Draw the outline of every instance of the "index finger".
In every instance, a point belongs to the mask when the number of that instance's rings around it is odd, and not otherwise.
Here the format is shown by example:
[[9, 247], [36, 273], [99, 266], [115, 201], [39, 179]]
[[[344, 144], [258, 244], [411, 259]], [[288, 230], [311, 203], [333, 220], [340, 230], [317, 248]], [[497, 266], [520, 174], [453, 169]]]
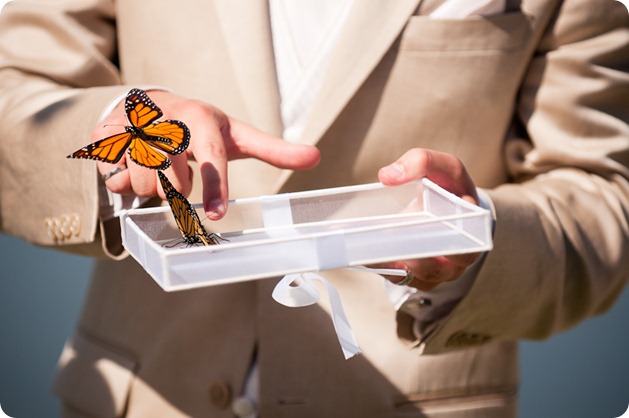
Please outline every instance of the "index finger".
[[204, 210], [209, 218], [213, 220], [217, 220], [223, 217], [227, 208], [228, 196], [227, 169], [227, 155], [221, 126], [215, 118], [210, 118], [217, 123], [204, 123], [190, 128], [192, 132], [194, 128], [193, 139], [190, 144], [190, 149], [195, 159], [199, 163], [201, 179], [203, 186], [203, 194], [202, 198]]

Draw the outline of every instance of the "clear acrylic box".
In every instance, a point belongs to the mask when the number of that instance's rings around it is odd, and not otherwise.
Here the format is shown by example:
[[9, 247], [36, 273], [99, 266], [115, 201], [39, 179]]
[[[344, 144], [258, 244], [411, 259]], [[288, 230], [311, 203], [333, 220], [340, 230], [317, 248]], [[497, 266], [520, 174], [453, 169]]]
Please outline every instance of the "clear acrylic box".
[[207, 221], [200, 204], [194, 205], [208, 233], [218, 233], [226, 240], [217, 245], [209, 246], [200, 245], [188, 246], [183, 242], [168, 206], [128, 210], [121, 215], [122, 239], [126, 249], [165, 291], [169, 291], [281, 276], [292, 273], [319, 271], [388, 261], [486, 251], [492, 249], [491, 216], [489, 211], [468, 203], [427, 180], [423, 180], [389, 188], [378, 183], [232, 200], [226, 215], [221, 221]]

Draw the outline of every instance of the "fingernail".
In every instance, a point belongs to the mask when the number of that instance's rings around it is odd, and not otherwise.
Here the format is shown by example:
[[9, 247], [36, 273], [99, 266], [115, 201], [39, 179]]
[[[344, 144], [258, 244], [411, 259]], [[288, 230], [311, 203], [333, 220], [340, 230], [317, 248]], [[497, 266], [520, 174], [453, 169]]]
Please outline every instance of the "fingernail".
[[225, 212], [225, 206], [222, 201], [221, 199], [215, 199], [211, 201], [210, 201], [208, 205], [207, 204], [206, 213], [207, 213], [209, 218], [214, 219], [219, 218], [223, 216]]
[[394, 180], [398, 180], [403, 178], [405, 174], [405, 171], [404, 166], [398, 163], [393, 163], [388, 166], [383, 168], [383, 174], [388, 177]]

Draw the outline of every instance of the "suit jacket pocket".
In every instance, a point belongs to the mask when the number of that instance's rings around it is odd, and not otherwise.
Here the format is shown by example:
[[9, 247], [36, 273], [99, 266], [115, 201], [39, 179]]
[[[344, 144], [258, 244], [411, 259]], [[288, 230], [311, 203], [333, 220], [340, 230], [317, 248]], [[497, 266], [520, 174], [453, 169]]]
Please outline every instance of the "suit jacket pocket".
[[399, 49], [405, 51], [484, 51], [517, 49], [524, 43], [531, 31], [531, 23], [529, 18], [520, 11], [490, 16], [472, 16], [462, 19], [447, 20], [443, 19], [432, 19], [427, 16], [413, 16], [409, 21], [402, 35]]
[[55, 394], [63, 401], [80, 411], [101, 418], [113, 418], [122, 417], [125, 411], [130, 387], [138, 362], [131, 356], [85, 335], [77, 334], [73, 339], [68, 341], [64, 347], [58, 365], [58, 370], [53, 387]]

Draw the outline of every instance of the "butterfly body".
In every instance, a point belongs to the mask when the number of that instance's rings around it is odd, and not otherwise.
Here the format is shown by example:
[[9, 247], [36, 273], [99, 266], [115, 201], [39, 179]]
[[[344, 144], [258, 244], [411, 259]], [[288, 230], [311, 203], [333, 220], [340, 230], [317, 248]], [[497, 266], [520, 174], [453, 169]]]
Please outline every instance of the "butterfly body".
[[190, 134], [188, 127], [182, 122], [177, 120], [171, 120], [157, 121], [163, 114], [142, 89], [131, 89], [127, 95], [125, 101], [125, 112], [131, 125], [125, 127], [125, 131], [105, 138], [88, 145], [69, 155], [68, 158], [86, 158], [114, 164], [118, 162], [127, 150], [131, 159], [139, 165], [152, 169], [163, 170], [170, 166], [171, 160], [158, 150], [164, 151], [172, 155], [177, 155], [186, 150], [189, 144]]
[[144, 134], [144, 131], [140, 128], [133, 126], [126, 126], [125, 129], [126, 132], [135, 137], [137, 137], [145, 141], [149, 140], [148, 139], [148, 136]]
[[162, 172], [158, 171], [161, 184], [180, 232], [185, 243], [189, 245], [193, 245], [202, 243], [206, 246], [219, 244], [222, 239], [218, 234], [212, 233], [208, 233], [202, 224], [196, 211], [186, 198], [178, 191], [174, 187]]

